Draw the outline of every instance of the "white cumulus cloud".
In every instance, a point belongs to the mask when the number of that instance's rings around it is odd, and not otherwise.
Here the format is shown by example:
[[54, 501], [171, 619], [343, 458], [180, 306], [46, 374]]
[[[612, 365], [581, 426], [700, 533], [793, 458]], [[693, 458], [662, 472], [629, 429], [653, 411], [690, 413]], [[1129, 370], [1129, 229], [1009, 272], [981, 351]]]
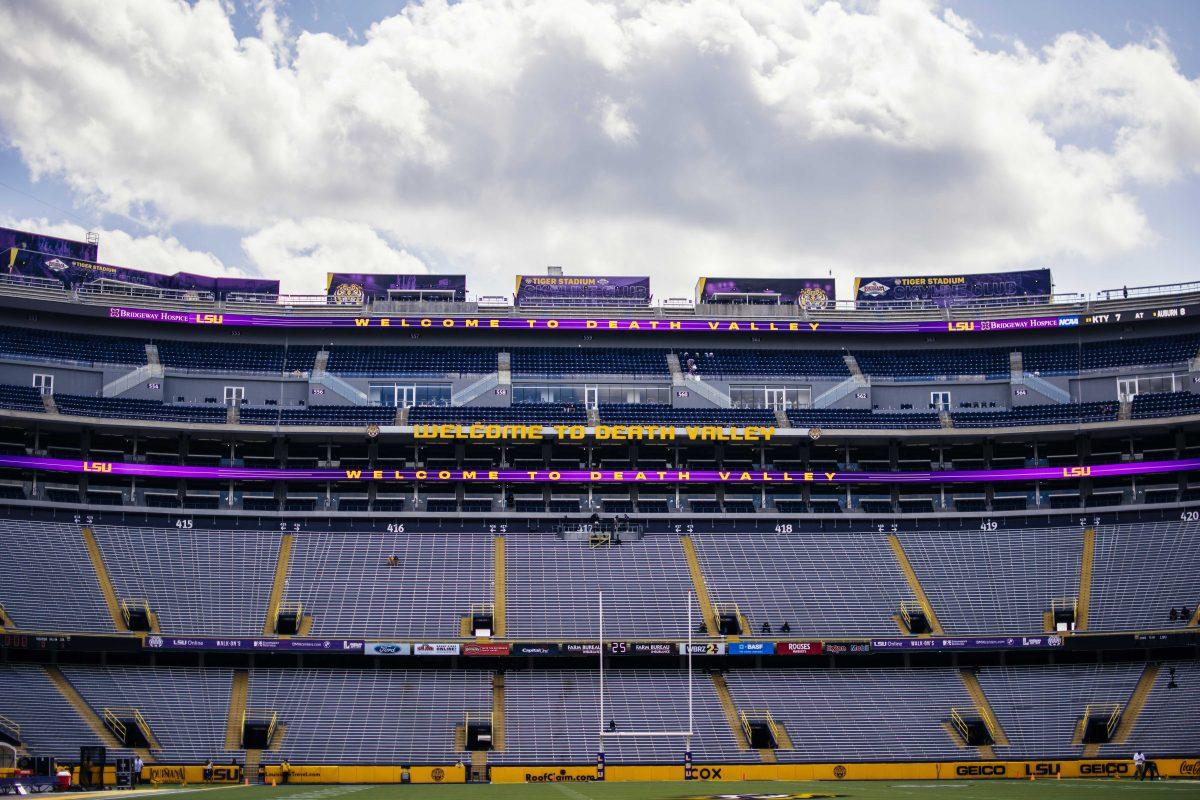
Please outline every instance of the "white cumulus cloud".
[[991, 51], [972, 21], [930, 1], [788, 2], [769, 0], [483, 0], [415, 2], [367, 29], [360, 40], [302, 31], [274, 2], [259, 1], [259, 35], [239, 38], [218, 0], [47, 0], [0, 5], [0, 130], [34, 175], [64, 180], [88, 204], [161, 222], [194, 221], [238, 230], [253, 268], [277, 271], [289, 288], [320, 292], [319, 275], [328, 270], [419, 269], [412, 252], [470, 273], [475, 289], [505, 290], [509, 274], [559, 262], [570, 270], [651, 274], [659, 295], [680, 293], [700, 274], [852, 274], [1051, 265], [1064, 256], [1100, 260], [1147, 245], [1156, 235], [1137, 198], [1140, 189], [1195, 178], [1200, 168], [1200, 83], [1185, 76], [1161, 38], [1115, 47], [1094, 36], [1065, 32], [1046, 48]]

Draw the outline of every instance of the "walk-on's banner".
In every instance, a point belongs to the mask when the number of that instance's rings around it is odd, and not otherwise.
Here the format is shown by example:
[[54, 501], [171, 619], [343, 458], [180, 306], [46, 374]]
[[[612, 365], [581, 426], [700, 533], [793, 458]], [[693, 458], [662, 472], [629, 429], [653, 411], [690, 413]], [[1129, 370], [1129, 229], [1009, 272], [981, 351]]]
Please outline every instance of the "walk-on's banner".
[[1051, 270], [1046, 269], [992, 273], [890, 277], [856, 277], [854, 297], [858, 304], [923, 301], [946, 307], [960, 305], [974, 301], [1007, 298], [1028, 298], [1033, 301], [1048, 303], [1052, 292]]

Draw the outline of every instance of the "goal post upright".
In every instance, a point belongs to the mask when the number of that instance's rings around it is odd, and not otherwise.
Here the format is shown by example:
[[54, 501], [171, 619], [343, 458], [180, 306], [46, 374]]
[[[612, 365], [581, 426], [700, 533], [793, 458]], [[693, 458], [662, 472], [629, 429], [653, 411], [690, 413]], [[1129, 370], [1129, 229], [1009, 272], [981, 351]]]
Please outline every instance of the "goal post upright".
[[684, 779], [692, 779], [692, 755], [691, 746], [694, 730], [693, 631], [693, 613], [694, 593], [690, 589], [687, 594], [687, 630], [684, 644], [686, 653], [687, 711], [687, 730], [641, 731], [606, 731], [605, 714], [605, 647], [603, 590], [597, 590], [599, 681], [598, 724], [597, 781], [605, 780], [605, 738], [648, 738], [681, 737], [685, 740], [684, 761]]

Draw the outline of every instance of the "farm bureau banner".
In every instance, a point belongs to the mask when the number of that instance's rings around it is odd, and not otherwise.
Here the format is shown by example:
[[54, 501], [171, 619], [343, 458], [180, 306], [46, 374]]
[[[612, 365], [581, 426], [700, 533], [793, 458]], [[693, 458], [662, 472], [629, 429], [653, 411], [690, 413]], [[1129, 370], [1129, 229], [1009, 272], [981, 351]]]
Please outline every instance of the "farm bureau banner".
[[1040, 298], [1039, 302], [1048, 302], [1052, 289], [1051, 271], [1047, 269], [994, 273], [897, 277], [856, 277], [854, 298], [857, 303], [866, 304], [888, 302], [928, 301], [944, 308], [979, 300], [1015, 297]]

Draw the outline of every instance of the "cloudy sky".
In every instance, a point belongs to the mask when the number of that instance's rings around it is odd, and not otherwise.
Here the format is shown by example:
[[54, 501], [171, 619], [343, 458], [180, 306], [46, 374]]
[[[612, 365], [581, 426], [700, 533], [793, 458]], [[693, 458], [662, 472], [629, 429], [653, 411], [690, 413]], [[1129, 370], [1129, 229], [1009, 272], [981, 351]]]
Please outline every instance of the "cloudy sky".
[[698, 275], [836, 275], [846, 297], [851, 276], [1050, 266], [1060, 292], [1200, 279], [1200, 3], [1183, 0], [814, 0], [479, 0], [411, 2], [372, 0], [43, 0], [0, 4], [0, 223], [67, 235], [100, 232], [102, 260], [143, 269], [279, 276], [288, 292], [323, 293], [325, 271], [466, 272], [476, 294], [510, 292], [512, 275], [559, 263], [571, 274], [651, 274], [656, 297], [687, 295]]

